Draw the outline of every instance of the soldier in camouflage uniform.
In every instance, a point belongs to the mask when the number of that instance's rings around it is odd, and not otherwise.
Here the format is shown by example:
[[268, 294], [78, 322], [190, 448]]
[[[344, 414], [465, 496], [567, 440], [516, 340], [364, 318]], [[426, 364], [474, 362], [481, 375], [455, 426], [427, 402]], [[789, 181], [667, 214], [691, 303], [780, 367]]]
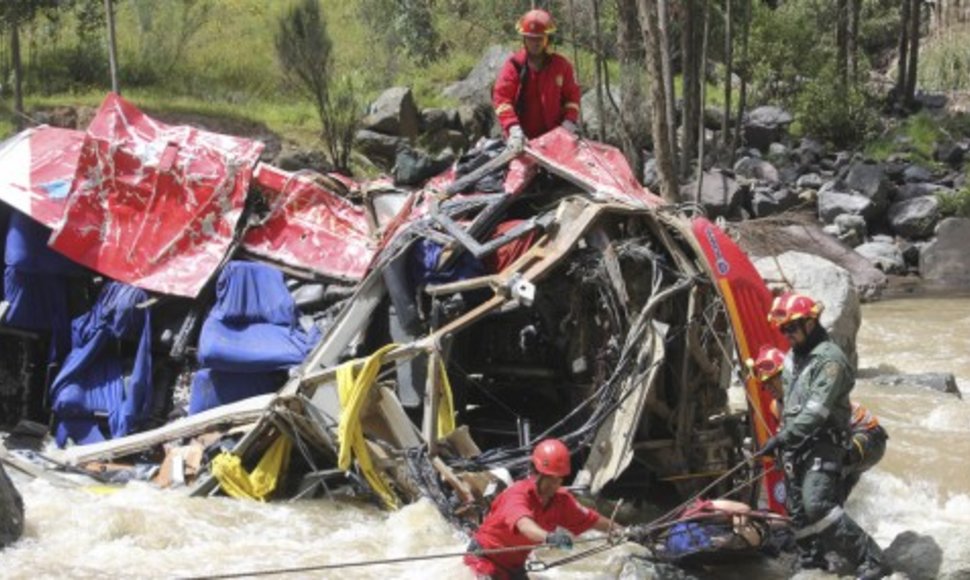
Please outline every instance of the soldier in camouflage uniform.
[[793, 348], [786, 358], [782, 375], [784, 390], [782, 425], [778, 433], [768, 440], [759, 453], [766, 454], [781, 449], [788, 496], [787, 506], [794, 525], [803, 567], [826, 567], [825, 552], [834, 551], [856, 567], [859, 578], [871, 579], [885, 577], [890, 571], [877, 544], [843, 510], [840, 504], [843, 496], [841, 475], [849, 440], [850, 411], [849, 394], [854, 385], [853, 371], [842, 349], [832, 341], [817, 319], [823, 307], [806, 296], [788, 293], [775, 298], [768, 320], [780, 329]]

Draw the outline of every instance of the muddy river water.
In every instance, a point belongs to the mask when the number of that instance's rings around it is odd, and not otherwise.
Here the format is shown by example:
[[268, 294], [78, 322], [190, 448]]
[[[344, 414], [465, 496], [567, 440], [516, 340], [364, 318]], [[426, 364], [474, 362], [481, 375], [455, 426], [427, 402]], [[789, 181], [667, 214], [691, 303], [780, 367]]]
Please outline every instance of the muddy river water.
[[[17, 479], [27, 510], [26, 536], [15, 546], [0, 553], [0, 578], [159, 578], [199, 576], [461, 551], [465, 541], [453, 532], [430, 504], [421, 503], [390, 514], [366, 506], [334, 505], [323, 501], [265, 504], [224, 499], [191, 499], [136, 483], [116, 492], [57, 488], [46, 482]], [[864, 476], [846, 508], [885, 548], [900, 531], [909, 530], [932, 536], [943, 551], [942, 574], [970, 567], [970, 402], [907, 384], [880, 386], [865, 378], [858, 381], [853, 397], [873, 409], [892, 436], [884, 460]], [[970, 297], [937, 299], [899, 299], [866, 305], [857, 345], [863, 377], [876, 372], [952, 372], [966, 396], [970, 397]], [[458, 557], [402, 565], [273, 576], [295, 578], [469, 578]], [[625, 563], [633, 547], [621, 547], [591, 559], [533, 576], [539, 578], [628, 578], [636, 576]], [[785, 577], [768, 562], [743, 569], [745, 579]]]

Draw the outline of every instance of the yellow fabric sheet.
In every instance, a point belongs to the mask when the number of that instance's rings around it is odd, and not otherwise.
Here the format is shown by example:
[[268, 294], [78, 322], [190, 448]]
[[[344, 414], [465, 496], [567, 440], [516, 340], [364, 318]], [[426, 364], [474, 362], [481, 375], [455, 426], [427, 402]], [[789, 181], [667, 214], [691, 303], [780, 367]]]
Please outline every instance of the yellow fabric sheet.
[[212, 472], [225, 492], [232, 497], [239, 499], [251, 499], [263, 502], [276, 488], [280, 475], [288, 461], [292, 445], [291, 440], [286, 436], [281, 434], [271, 445], [261, 459], [252, 473], [247, 473], [243, 467], [240, 459], [237, 455], [227, 452], [220, 453], [212, 462]]

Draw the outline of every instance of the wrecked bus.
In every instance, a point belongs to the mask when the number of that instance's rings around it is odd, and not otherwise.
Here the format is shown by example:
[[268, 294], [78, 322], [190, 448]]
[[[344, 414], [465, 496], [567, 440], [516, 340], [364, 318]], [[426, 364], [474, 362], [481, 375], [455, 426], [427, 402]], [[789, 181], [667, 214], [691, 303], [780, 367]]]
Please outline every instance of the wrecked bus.
[[[386, 179], [360, 182], [334, 175], [284, 171], [259, 161], [261, 143], [157, 122], [117, 95], [108, 95], [86, 133], [39, 126], [9, 139], [0, 150], [0, 198], [8, 207], [2, 339], [20, 346], [5, 349], [4, 373], [25, 377], [4, 399], [6, 418], [34, 419], [8, 436], [7, 448], [42, 440], [48, 428], [61, 448], [31, 457], [7, 450], [4, 462], [31, 473], [70, 468], [110, 482], [140, 477], [199, 496], [219, 493], [261, 499], [364, 496], [391, 508], [428, 496], [458, 527], [474, 528], [503, 479], [525, 473], [532, 442], [558, 436], [572, 451], [575, 491], [587, 497], [668, 505], [715, 485], [748, 503], [784, 512], [778, 471], [729, 473], [741, 460], [745, 437], [762, 443], [775, 428], [766, 393], [739, 366], [761, 344], [784, 344], [764, 318], [771, 295], [745, 255], [715, 223], [663, 202], [640, 185], [617, 149], [557, 130], [529, 142], [522, 152], [495, 147], [415, 188], [401, 189]], [[748, 409], [733, 413], [727, 402], [731, 383], [742, 383]]]

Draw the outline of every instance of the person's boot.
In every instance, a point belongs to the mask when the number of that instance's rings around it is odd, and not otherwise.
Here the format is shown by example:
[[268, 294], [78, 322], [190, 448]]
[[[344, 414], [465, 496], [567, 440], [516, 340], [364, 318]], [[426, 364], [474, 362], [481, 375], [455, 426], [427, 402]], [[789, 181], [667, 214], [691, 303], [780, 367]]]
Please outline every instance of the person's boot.
[[887, 577], [893, 573], [892, 569], [883, 562], [870, 560], [857, 569], [857, 580], [876, 580]]

